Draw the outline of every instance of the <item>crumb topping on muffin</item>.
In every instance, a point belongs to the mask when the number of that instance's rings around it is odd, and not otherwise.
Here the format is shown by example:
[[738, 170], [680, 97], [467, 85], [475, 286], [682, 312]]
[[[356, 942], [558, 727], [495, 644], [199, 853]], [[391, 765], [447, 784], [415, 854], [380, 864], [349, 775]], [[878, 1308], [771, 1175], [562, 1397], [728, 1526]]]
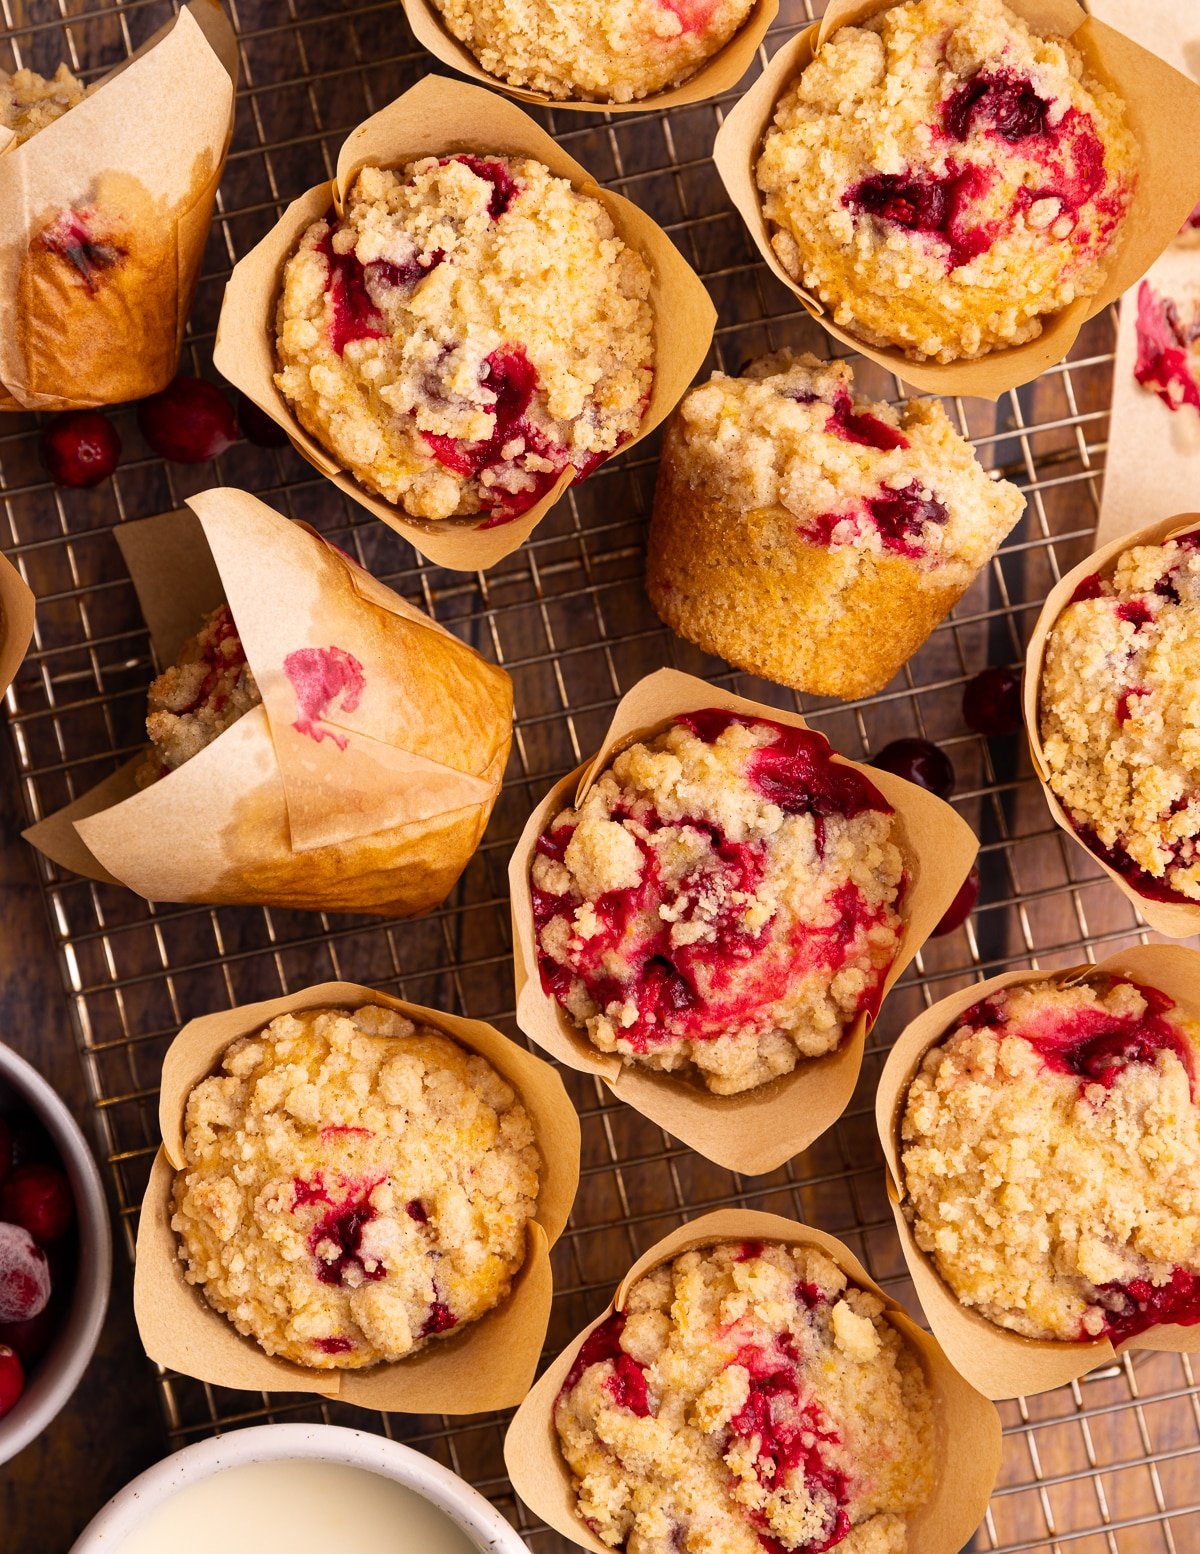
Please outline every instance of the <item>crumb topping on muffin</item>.
[[690, 1069], [716, 1094], [738, 1093], [791, 1071], [799, 1060], [834, 1050], [860, 1011], [874, 1012], [900, 940], [905, 868], [893, 812], [879, 792], [854, 768], [833, 762], [822, 735], [710, 708], [679, 717], [664, 733], [620, 752], [577, 806], [557, 814], [538, 841], [530, 877], [542, 984], [598, 1049], [660, 1071]]
[[184, 642], [176, 662], [153, 680], [149, 688], [146, 727], [152, 745], [135, 776], [139, 787], [146, 787], [195, 756], [262, 699], [228, 606], [223, 604], [207, 615], [199, 632]]
[[403, 1357], [488, 1312], [506, 1296], [526, 1254], [526, 1225], [536, 1210], [539, 1162], [529, 1116], [511, 1088], [484, 1058], [382, 1006], [332, 1010], [277, 1016], [261, 1033], [237, 1040], [225, 1051], [219, 1073], [195, 1086], [186, 1104], [185, 1167], [175, 1178], [173, 1223], [187, 1279], [243, 1333], [269, 1353], [315, 1369], [359, 1368]]
[[64, 62], [59, 65], [53, 78], [45, 78], [31, 69], [21, 69], [11, 74], [0, 69], [0, 127], [12, 131], [15, 136], [15, 144], [20, 145], [79, 104], [86, 94], [86, 89]]
[[580, 1518], [607, 1546], [650, 1554], [812, 1554], [840, 1546], [859, 1554], [907, 1554], [906, 1520], [933, 1492], [933, 1405], [918, 1358], [889, 1323], [879, 1297], [856, 1286], [818, 1249], [743, 1241], [685, 1253], [635, 1282], [625, 1305], [587, 1337], [556, 1401], [555, 1423], [563, 1456], [571, 1469]]
[[569, 465], [583, 478], [638, 431], [651, 388], [653, 347], [649, 267], [619, 237], [605, 208], [533, 160], [464, 154], [416, 161], [399, 170], [364, 167], [350, 189], [343, 219], [313, 222], [286, 266], [277, 319], [278, 385], [300, 421], [364, 486], [418, 518], [437, 519], [481, 514], [494, 523], [515, 518], [542, 497]]
[[1047, 638], [1039, 699], [1041, 735], [1048, 782], [1084, 843], [1143, 894], [1162, 900], [1200, 901], [1200, 559], [1200, 535], [1186, 535], [1159, 545], [1136, 546], [1120, 555], [1111, 574], [1085, 577]]
[[939, 399], [908, 400], [898, 411], [885, 403], [854, 398], [852, 369], [844, 362], [823, 363], [814, 356], [783, 351], [749, 364], [736, 379], [719, 373], [686, 395], [676, 416], [689, 482], [736, 513], [779, 506], [795, 516], [797, 538], [811, 544], [873, 556], [892, 555], [912, 561], [922, 576], [966, 584], [1019, 518], [1025, 500], [1015, 485], [990, 479], [977, 461], [970, 444], [955, 432]]
[[753, 0], [584, 0], [434, 0], [450, 32], [470, 49], [486, 72], [506, 82], [559, 99], [580, 99], [627, 103], [681, 84], [695, 74], [736, 32], [751, 11]]
[[1200, 1117], [1195, 1088], [1200, 1051], [1200, 1024], [1160, 991], [1124, 979], [1097, 975], [1071, 986], [1049, 981], [1005, 987], [965, 1012], [942, 1042], [927, 1052], [908, 1092], [901, 1129], [903, 1179], [915, 1237], [960, 1301], [999, 1325], [1029, 1337], [1084, 1341], [1106, 1336], [1118, 1343], [1157, 1324], [1200, 1322]]
[[773, 247], [785, 269], [831, 309], [836, 322], [876, 346], [900, 346], [911, 358], [948, 362], [1027, 341], [1040, 334], [1044, 317], [1097, 292], [1134, 189], [1137, 153], [1120, 98], [1089, 74], [1077, 49], [1064, 38], [1041, 38], [999, 0], [908, 0], [857, 26], [839, 28], [781, 98], [756, 168]]

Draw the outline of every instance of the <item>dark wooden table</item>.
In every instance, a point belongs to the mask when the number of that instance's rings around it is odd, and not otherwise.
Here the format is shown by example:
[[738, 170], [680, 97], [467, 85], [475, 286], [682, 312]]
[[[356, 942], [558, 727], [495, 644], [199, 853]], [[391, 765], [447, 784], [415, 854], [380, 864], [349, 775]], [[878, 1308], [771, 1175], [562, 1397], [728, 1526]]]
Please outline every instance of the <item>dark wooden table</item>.
[[[74, 1398], [42, 1436], [0, 1469], [0, 1551], [4, 1554], [65, 1554], [81, 1529], [111, 1494], [164, 1453], [167, 1443], [150, 1370], [133, 1323], [130, 1268], [122, 1245], [117, 1243], [112, 1297], [99, 1348]], [[0, 762], [0, 1038], [32, 1062], [66, 1100], [92, 1142], [91, 1118], [32, 852], [22, 840], [17, 780], [8, 743], [3, 741]]]

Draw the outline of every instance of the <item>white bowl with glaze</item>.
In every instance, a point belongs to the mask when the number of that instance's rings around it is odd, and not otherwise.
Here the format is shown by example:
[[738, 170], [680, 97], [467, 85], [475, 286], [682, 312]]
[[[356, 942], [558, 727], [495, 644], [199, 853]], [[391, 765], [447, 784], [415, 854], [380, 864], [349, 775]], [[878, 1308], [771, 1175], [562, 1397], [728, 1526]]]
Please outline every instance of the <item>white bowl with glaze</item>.
[[69, 1554], [117, 1554], [123, 1543], [151, 1514], [185, 1488], [228, 1469], [259, 1462], [312, 1460], [343, 1465], [371, 1472], [400, 1483], [441, 1510], [483, 1554], [528, 1554], [527, 1546], [501, 1514], [480, 1493], [448, 1469], [415, 1450], [381, 1436], [340, 1426], [288, 1423], [240, 1429], [191, 1445], [154, 1465], [119, 1492], [89, 1524]]

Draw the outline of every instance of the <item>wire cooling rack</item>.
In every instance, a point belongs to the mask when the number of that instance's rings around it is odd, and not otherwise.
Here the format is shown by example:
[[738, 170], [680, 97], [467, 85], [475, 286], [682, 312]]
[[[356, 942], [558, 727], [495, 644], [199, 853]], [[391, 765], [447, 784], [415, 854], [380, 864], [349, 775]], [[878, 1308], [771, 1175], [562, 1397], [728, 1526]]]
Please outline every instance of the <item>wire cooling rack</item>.
[[[115, 412], [126, 455], [115, 479], [93, 492], [56, 491], [38, 465], [36, 417], [0, 419], [1, 542], [40, 599], [35, 644], [6, 702], [26, 810], [34, 820], [81, 792], [140, 746], [150, 646], [110, 530], [121, 521], [166, 510], [212, 484], [239, 485], [331, 536], [377, 575], [511, 672], [519, 718], [507, 783], [481, 849], [446, 906], [422, 920], [392, 924], [273, 910], [150, 906], [131, 894], [40, 867], [58, 956], [127, 1250], [155, 1144], [156, 1089], [162, 1054], [183, 1020], [339, 976], [494, 1022], [515, 1035], [504, 865], [527, 812], [551, 783], [596, 746], [617, 698], [645, 673], [669, 663], [777, 705], [798, 706], [848, 755], [864, 758], [901, 734], [937, 739], [955, 761], [958, 807], [982, 838], [980, 906], [965, 928], [928, 946], [891, 997], [871, 1038], [859, 1090], [843, 1119], [803, 1155], [765, 1178], [743, 1179], [705, 1162], [581, 1075], [564, 1075], [583, 1122], [583, 1180], [571, 1226], [553, 1255], [557, 1288], [547, 1356], [601, 1309], [630, 1260], [684, 1218], [734, 1202], [800, 1217], [844, 1238], [892, 1293], [914, 1306], [888, 1210], [870, 1107], [887, 1044], [922, 1006], [1002, 967], [1071, 965], [1147, 938], [1129, 904], [1052, 824], [1018, 740], [979, 740], [960, 719], [961, 684], [983, 665], [1016, 662], [1047, 589], [1088, 551], [1105, 449], [1115, 318], [1111, 311], [1086, 327], [1067, 363], [998, 404], [956, 400], [948, 408], [984, 458], [1026, 489], [1029, 510], [1001, 553], [945, 624], [883, 694], [852, 706], [793, 698], [676, 642], [658, 623], [641, 590], [642, 545], [656, 465], [653, 441], [616, 460], [563, 500], [520, 551], [484, 575], [455, 575], [427, 565], [291, 453], [236, 445], [213, 467], [166, 466], [149, 455], [129, 410]], [[1187, 1356], [1127, 1356], [1073, 1386], [1001, 1406], [1006, 1432], [1002, 1482], [972, 1548], [1088, 1554], [1184, 1554], [1200, 1548], [1200, 1383]], [[270, 228], [286, 201], [331, 171], [343, 135], [430, 69], [393, 0], [231, 0], [243, 63], [237, 126], [191, 324], [183, 369], [209, 373], [213, 331], [229, 266]], [[721, 317], [709, 365], [735, 371], [746, 357], [786, 344], [827, 353], [830, 343], [756, 258], [708, 160], [727, 98], [658, 115], [544, 114], [544, 122], [593, 173], [652, 213], [706, 280]], [[539, 1554], [561, 1554], [569, 1545], [533, 1520], [506, 1483], [501, 1453], [505, 1416], [390, 1418], [312, 1399], [232, 1392], [162, 1373], [163, 1451], [218, 1430], [271, 1419], [348, 1422], [402, 1438], [455, 1468], [499, 1505]], [[0, 64], [52, 71], [63, 57], [89, 81], [119, 62], [170, 15], [169, 0], [1, 0]], [[786, 0], [765, 55], [813, 15], [811, 3]], [[870, 363], [858, 363], [862, 389], [897, 398], [901, 385]]]

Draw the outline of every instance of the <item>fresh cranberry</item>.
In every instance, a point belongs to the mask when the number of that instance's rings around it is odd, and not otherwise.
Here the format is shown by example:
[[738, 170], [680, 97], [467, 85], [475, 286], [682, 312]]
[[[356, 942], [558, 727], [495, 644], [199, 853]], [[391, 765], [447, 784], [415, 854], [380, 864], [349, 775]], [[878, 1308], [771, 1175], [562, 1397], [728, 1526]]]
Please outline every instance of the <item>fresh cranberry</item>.
[[944, 751], [929, 741], [917, 738], [903, 738], [887, 744], [874, 758], [871, 764], [898, 776], [945, 799], [949, 798], [955, 786], [955, 771], [951, 761]]
[[975, 907], [980, 889], [980, 877], [977, 867], [972, 867], [971, 871], [938, 924], [932, 932], [932, 937], [938, 937], [951, 933], [962, 925]]
[[40, 1359], [49, 1347], [58, 1330], [59, 1314], [56, 1301], [52, 1299], [38, 1315], [19, 1321], [0, 1324], [0, 1345], [6, 1345], [16, 1352], [27, 1370]]
[[138, 423], [143, 435], [153, 450], [163, 458], [186, 464], [202, 463], [216, 458], [238, 440], [239, 430], [233, 406], [220, 388], [199, 378], [180, 376], [159, 393], [143, 401], [138, 408]]
[[4, 1345], [0, 1345], [0, 1419], [13, 1409], [23, 1393], [25, 1381], [24, 1372], [19, 1358], [12, 1349]]
[[67, 1233], [74, 1221], [75, 1206], [67, 1176], [58, 1167], [37, 1163], [30, 1163], [16, 1168], [0, 1190], [0, 1217], [22, 1227], [42, 1246], [58, 1240]]
[[1022, 728], [1021, 679], [1019, 670], [1003, 667], [992, 667], [982, 671], [965, 685], [962, 700], [962, 710], [965, 723], [976, 733], [987, 736], [1015, 735]]
[[263, 410], [239, 390], [237, 410], [237, 421], [246, 439], [256, 446], [271, 448], [284, 447], [290, 442], [285, 430]]
[[51, 1276], [45, 1252], [37, 1246], [27, 1231], [20, 1226], [0, 1222], [0, 1322], [18, 1322], [37, 1316], [45, 1307], [51, 1295]]
[[11, 1128], [4, 1118], [0, 1116], [0, 1183], [4, 1182], [14, 1165], [14, 1148], [15, 1142]]
[[106, 416], [96, 411], [80, 411], [56, 417], [44, 431], [42, 437], [42, 455], [45, 466], [55, 484], [69, 488], [88, 488], [97, 485], [112, 475], [118, 463], [122, 446], [117, 432]]

